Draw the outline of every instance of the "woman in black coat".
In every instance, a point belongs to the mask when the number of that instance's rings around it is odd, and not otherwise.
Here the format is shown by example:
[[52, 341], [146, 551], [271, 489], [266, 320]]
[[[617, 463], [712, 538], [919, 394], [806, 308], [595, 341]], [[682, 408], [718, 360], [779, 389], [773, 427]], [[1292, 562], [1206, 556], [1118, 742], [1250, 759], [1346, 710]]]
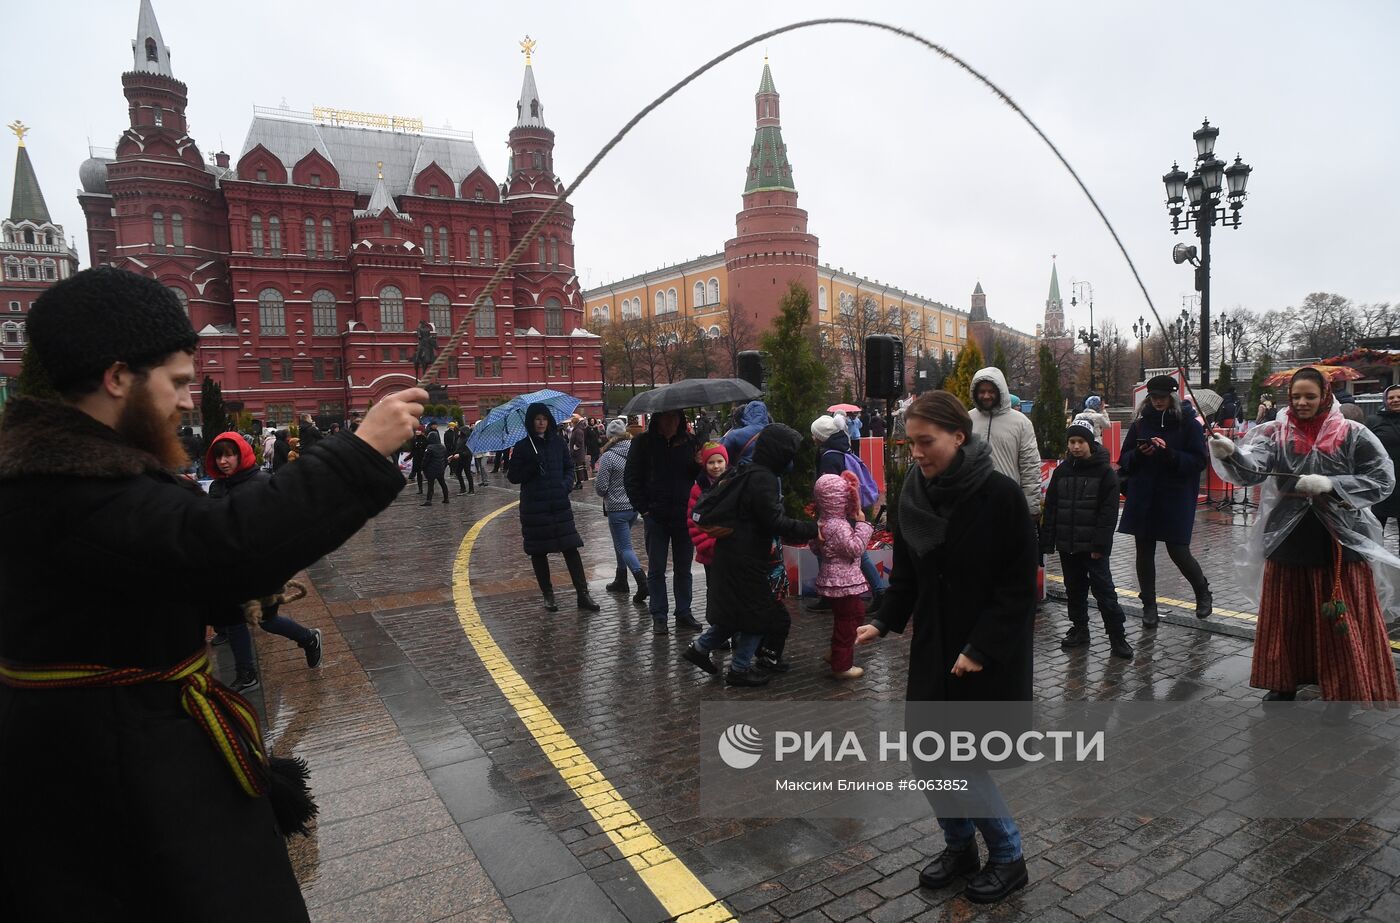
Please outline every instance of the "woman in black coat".
[[448, 492], [445, 478], [447, 461], [447, 452], [436, 429], [430, 428], [427, 437], [422, 464], [424, 473], [428, 481], [428, 491], [426, 499], [420, 506], [431, 506], [435, 485], [441, 485], [444, 505], [449, 502]]
[[[1381, 442], [1396, 468], [1400, 471], [1400, 385], [1392, 385], [1384, 391], [1384, 407], [1368, 422], [1368, 426]], [[1370, 508], [1379, 521], [1383, 533], [1388, 519], [1400, 517], [1400, 489]]]
[[[1036, 600], [1037, 538], [1020, 485], [993, 469], [988, 444], [971, 436], [972, 424], [965, 408], [948, 392], [930, 390], [907, 409], [904, 422], [914, 461], [899, 497], [890, 585], [877, 618], [857, 631], [857, 644], [867, 644], [891, 631], [902, 633], [912, 617], [914, 624], [906, 698], [909, 702], [1029, 702], [1032, 696], [1032, 639]], [[1001, 807], [1001, 816], [938, 816], [946, 841], [946, 850], [920, 873], [921, 885], [942, 888], [960, 876], [971, 876], [963, 895], [975, 902], [994, 902], [1024, 886], [1028, 881], [1019, 832], [987, 773], [968, 769], [958, 774], [968, 778], [977, 804]], [[989, 860], [982, 868], [974, 839], [979, 830], [988, 846]]]
[[548, 611], [558, 611], [553, 591], [547, 554], [562, 552], [575, 589], [580, 610], [599, 611], [600, 607], [589, 594], [586, 575], [578, 549], [584, 545], [574, 523], [570, 497], [575, 481], [575, 472], [567, 443], [559, 433], [550, 409], [543, 403], [532, 403], [527, 408], [525, 421], [528, 435], [513, 446], [507, 469], [508, 481], [521, 485], [520, 512], [525, 554], [529, 555]]
[[1154, 628], [1158, 624], [1155, 559], [1157, 541], [1165, 544], [1170, 558], [1194, 589], [1197, 618], [1207, 618], [1212, 612], [1213, 598], [1208, 581], [1190, 550], [1201, 474], [1208, 462], [1204, 432], [1200, 424], [1183, 413], [1174, 378], [1157, 376], [1147, 382], [1148, 394], [1124, 438], [1118, 461], [1125, 499], [1118, 532], [1135, 536], [1137, 573], [1144, 628]]

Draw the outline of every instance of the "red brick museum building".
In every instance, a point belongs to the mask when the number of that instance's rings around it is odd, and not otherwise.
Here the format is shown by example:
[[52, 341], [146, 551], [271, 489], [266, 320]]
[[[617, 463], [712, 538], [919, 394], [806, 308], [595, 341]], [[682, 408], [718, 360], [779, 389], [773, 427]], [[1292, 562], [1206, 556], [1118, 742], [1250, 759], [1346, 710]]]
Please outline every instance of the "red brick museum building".
[[[503, 183], [491, 178], [469, 133], [424, 128], [419, 120], [319, 108], [311, 113], [257, 108], [237, 162], [221, 152], [208, 163], [186, 128], [187, 87], [175, 75], [149, 0], [141, 0], [132, 69], [121, 77], [131, 120], [111, 156], [93, 156], [79, 169], [91, 260], [155, 277], [176, 292], [200, 334], [198, 371], [221, 384], [226, 402], [240, 402], [256, 419], [282, 423], [305, 411], [341, 417], [412, 383], [418, 323], [432, 324], [442, 349], [512, 247], [565, 188], [553, 170], [553, 145], [527, 52], [516, 126], [509, 133], [511, 161]], [[441, 383], [470, 420], [514, 394], [549, 386], [582, 397], [584, 414], [601, 411], [601, 362], [598, 338], [584, 330], [583, 304], [574, 270], [573, 207], [565, 205], [517, 265], [488, 308], [477, 313], [460, 348], [448, 357]]]

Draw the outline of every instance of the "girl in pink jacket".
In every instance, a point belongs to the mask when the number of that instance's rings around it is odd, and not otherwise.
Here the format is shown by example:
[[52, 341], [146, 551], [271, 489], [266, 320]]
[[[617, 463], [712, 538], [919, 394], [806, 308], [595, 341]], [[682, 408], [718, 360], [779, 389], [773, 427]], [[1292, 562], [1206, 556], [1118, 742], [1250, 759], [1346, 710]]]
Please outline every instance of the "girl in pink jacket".
[[721, 444], [711, 444], [703, 448], [700, 455], [703, 468], [692, 487], [688, 503], [687, 521], [692, 542], [695, 548], [695, 561], [706, 567], [713, 562], [715, 537], [698, 528], [693, 518], [694, 509], [700, 498], [714, 486], [728, 468], [728, 452]]
[[863, 675], [863, 668], [853, 666], [854, 636], [864, 614], [861, 596], [868, 587], [861, 570], [861, 558], [872, 532], [872, 527], [865, 519], [859, 500], [859, 484], [853, 473], [844, 472], [840, 475], [821, 475], [814, 487], [814, 502], [820, 535], [808, 545], [818, 558], [819, 566], [816, 587], [819, 596], [830, 600], [834, 618], [831, 651], [827, 658], [834, 678], [855, 679]]

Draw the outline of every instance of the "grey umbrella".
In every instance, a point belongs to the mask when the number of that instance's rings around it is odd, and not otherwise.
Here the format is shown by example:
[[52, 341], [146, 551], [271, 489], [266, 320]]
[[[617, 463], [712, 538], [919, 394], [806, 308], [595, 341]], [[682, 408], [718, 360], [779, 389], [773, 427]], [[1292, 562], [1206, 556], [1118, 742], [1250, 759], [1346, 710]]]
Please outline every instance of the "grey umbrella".
[[686, 379], [636, 394], [621, 411], [627, 415], [693, 408], [716, 404], [757, 399], [762, 393], [746, 380], [735, 378], [714, 379]]

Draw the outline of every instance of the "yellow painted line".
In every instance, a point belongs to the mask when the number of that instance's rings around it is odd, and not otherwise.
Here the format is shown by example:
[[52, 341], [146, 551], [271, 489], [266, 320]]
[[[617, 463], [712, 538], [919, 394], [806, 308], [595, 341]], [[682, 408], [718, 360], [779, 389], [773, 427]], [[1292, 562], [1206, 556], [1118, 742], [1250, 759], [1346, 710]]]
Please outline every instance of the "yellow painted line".
[[670, 916], [691, 923], [719, 923], [736, 919], [732, 914], [655, 834], [576, 743], [508, 659], [482, 622], [471, 592], [469, 575], [471, 555], [481, 531], [496, 517], [518, 506], [518, 500], [497, 509], [476, 523], [466, 535], [458, 551], [453, 570], [453, 595], [459, 622], [490, 675], [550, 761]]
[[[1239, 620], [1257, 624], [1257, 614], [1218, 607], [1213, 608], [1213, 615], [1222, 615]], [[1196, 603], [1164, 597], [1158, 597], [1158, 602], [1194, 612]], [[1117, 589], [1118, 595], [1136, 598], [1140, 598], [1140, 594], [1135, 591], [1123, 589]], [[1047, 579], [1063, 584], [1063, 577], [1047, 572], [1045, 575]], [[1400, 652], [1400, 641], [1390, 640], [1389, 644], [1393, 652]]]

